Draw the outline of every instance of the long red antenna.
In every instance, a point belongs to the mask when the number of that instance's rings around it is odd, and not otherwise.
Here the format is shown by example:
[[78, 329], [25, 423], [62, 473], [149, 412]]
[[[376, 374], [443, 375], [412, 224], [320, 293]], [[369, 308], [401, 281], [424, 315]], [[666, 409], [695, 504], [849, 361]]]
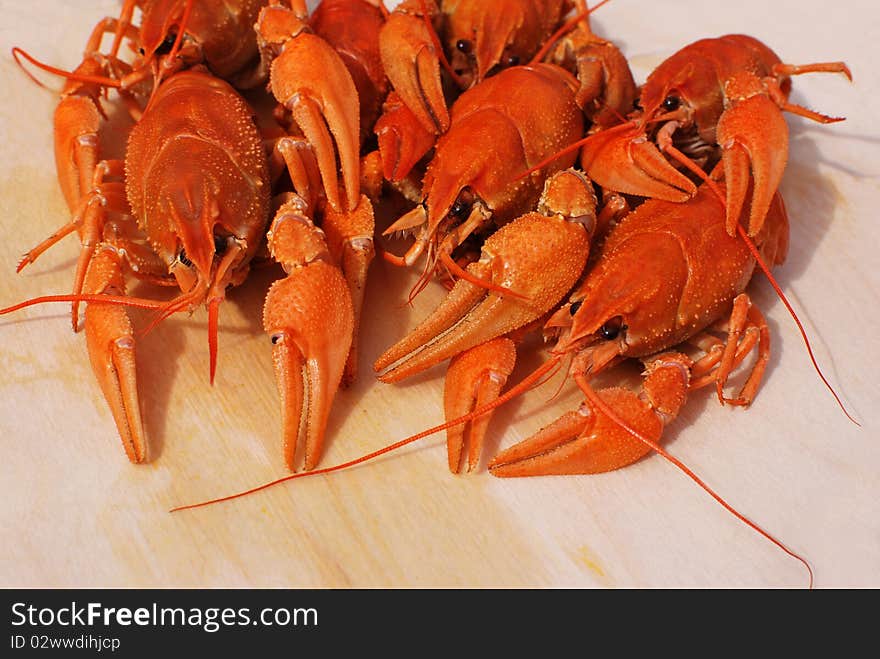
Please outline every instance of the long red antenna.
[[737, 224], [738, 233], [745, 243], [755, 259], [758, 265], [766, 277], [795, 322], [801, 335], [814, 369], [843, 412], [851, 422], [860, 428], [861, 425], [849, 412], [835, 390], [824, 375], [815, 358], [807, 333], [795, 311], [767, 266], [760, 256], [754, 243], [748, 236], [741, 225]]
[[596, 138], [601, 135], [603, 138], [607, 138], [610, 132], [622, 132], [626, 129], [634, 129], [638, 124], [634, 121], [626, 121], [626, 122], [603, 130], [580, 139], [552, 154], [529, 169], [517, 175], [514, 179], [516, 181], [520, 180], [533, 173], [542, 169], [563, 155], [579, 149], [591, 140]]
[[40, 304], [56, 302], [79, 302], [100, 303], [151, 309], [161, 309], [167, 306], [165, 302], [158, 301], [141, 298], [100, 294], [66, 294], [62, 295], [49, 295], [32, 298], [0, 310], [0, 316], [28, 307]]
[[360, 457], [338, 465], [311, 471], [295, 473], [234, 494], [198, 503], [174, 507], [169, 512], [174, 512], [202, 507], [243, 497], [295, 479], [332, 473], [358, 465], [398, 449], [443, 430], [472, 420], [500, 406], [539, 383], [544, 376], [556, 367], [562, 358], [561, 354], [552, 357], [519, 383], [503, 394], [497, 399], [462, 416], [429, 429]]
[[499, 294], [503, 296], [506, 295], [517, 299], [528, 300], [528, 296], [517, 292], [509, 288], [480, 278], [474, 275], [463, 268], [455, 261], [449, 253], [445, 251], [441, 251], [439, 259], [442, 264], [447, 268], [450, 274], [485, 289]]
[[812, 590], [814, 577], [812, 569], [808, 562], [802, 557], [730, 505], [681, 461], [669, 453], [658, 444], [631, 427], [617, 415], [597, 394], [589, 384], [584, 374], [577, 373], [574, 377], [581, 390], [593, 405], [613, 422], [657, 453], [680, 470], [729, 512], [742, 522], [766, 538], [785, 552], [803, 564], [809, 572], [809, 586]]
[[589, 7], [578, 13], [568, 20], [547, 39], [541, 48], [531, 60], [529, 64], [534, 64], [543, 60], [543, 59], [560, 38], [572, 30], [582, 21], [611, 0], [603, 0], [591, 8]]
[[54, 75], [81, 82], [96, 84], [106, 87], [121, 88], [121, 82], [105, 76], [93, 76], [67, 71], [44, 63], [38, 60], [19, 47], [13, 47], [11, 50], [12, 55], [16, 62], [25, 72], [34, 81], [41, 86], [46, 87], [27, 70], [19, 59], [19, 55], [38, 68]]

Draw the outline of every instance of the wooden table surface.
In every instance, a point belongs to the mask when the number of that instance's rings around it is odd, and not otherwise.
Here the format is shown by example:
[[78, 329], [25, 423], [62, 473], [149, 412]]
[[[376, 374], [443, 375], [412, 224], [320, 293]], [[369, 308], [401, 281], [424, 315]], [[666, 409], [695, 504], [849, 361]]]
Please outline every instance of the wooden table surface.
[[[738, 521], [664, 460], [654, 455], [618, 472], [595, 476], [501, 480], [485, 472], [455, 477], [447, 471], [443, 437], [438, 435], [349, 472], [306, 479], [229, 504], [171, 515], [169, 507], [225, 494], [283, 475], [278, 405], [268, 341], [259, 324], [262, 298], [274, 272], [256, 273], [222, 308], [218, 377], [209, 386], [205, 310], [172, 318], [139, 342], [139, 385], [153, 459], [136, 467], [125, 459], [109, 412], [91, 373], [82, 335], [72, 334], [66, 305], [31, 309], [0, 320], [0, 541], [0, 586], [587, 587], [802, 587], [808, 583], [805, 568]], [[768, 318], [774, 347], [764, 385], [749, 410], [722, 408], [706, 390], [695, 394], [665, 435], [665, 445], [736, 507], [811, 561], [818, 587], [880, 587], [880, 468], [878, 384], [880, 308], [878, 146], [878, 14], [873, 2], [846, 0], [832, 7], [817, 0], [772, 3], [748, 0], [711, 7], [695, 0], [655, 3], [615, 0], [595, 15], [596, 30], [618, 40], [640, 79], [666, 55], [697, 38], [735, 32], [752, 33], [793, 63], [844, 59], [853, 67], [854, 85], [839, 76], [813, 75], [795, 79], [793, 100], [826, 113], [848, 116], [845, 123], [824, 127], [790, 115], [791, 157], [782, 186], [792, 221], [790, 258], [776, 273], [810, 334], [818, 360], [863, 427], [848, 422], [814, 373], [793, 322], [761, 276], [749, 290]], [[0, 0], [0, 142], [0, 306], [33, 296], [70, 290], [77, 244], [69, 238], [20, 275], [13, 272], [21, 254], [67, 220], [66, 208], [55, 179], [50, 126], [56, 95], [29, 82], [8, 55], [13, 44], [61, 67], [75, 67], [89, 29], [101, 17], [118, 11], [112, 0], [35, 3]], [[369, 276], [359, 382], [339, 395], [332, 415], [324, 467], [359, 455], [440, 421], [443, 366], [399, 386], [376, 383], [369, 366], [378, 354], [435, 305], [442, 291], [434, 284], [409, 308], [403, 304], [413, 278], [376, 261]], [[580, 401], [570, 381], [553, 401], [558, 379], [501, 410], [491, 424], [490, 452], [521, 440]], [[515, 380], [540, 363], [540, 353], [526, 350]]]

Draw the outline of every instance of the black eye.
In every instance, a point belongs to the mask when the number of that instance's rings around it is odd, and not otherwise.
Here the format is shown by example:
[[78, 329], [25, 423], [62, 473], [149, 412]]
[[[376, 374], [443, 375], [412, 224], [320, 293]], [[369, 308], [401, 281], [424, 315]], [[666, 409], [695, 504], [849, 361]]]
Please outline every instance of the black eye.
[[214, 235], [215, 253], [221, 255], [226, 251], [228, 244], [228, 240], [226, 236], [220, 236]]
[[281, 340], [282, 336], [279, 332], [278, 334], [273, 334], [270, 338], [272, 344], [275, 345]]
[[461, 53], [468, 54], [472, 52], [473, 46], [472, 41], [465, 39], [459, 39], [456, 43], [456, 47]]
[[163, 42], [158, 46], [155, 52], [158, 55], [164, 55], [170, 52], [176, 40], [177, 35], [173, 33], [169, 33], [165, 38]]
[[573, 316], [576, 314], [581, 307], [583, 302], [584, 301], [580, 300], [575, 302], [570, 306], [570, 315]]
[[193, 265], [192, 261], [187, 258], [185, 250], [181, 249], [180, 253], [178, 255], [178, 261], [187, 267], [192, 267]]
[[678, 96], [670, 95], [665, 98], [663, 102], [663, 108], [667, 111], [674, 111], [680, 107], [681, 100]]
[[464, 202], [457, 200], [453, 205], [449, 212], [450, 215], [456, 217], [462, 217], [467, 214], [468, 210], [468, 206]]
[[600, 328], [599, 333], [605, 340], [611, 340], [616, 339], [623, 330], [627, 329], [626, 325], [624, 325], [622, 317], [618, 316], [609, 320]]
[[465, 188], [459, 194], [449, 212], [449, 216], [455, 218], [465, 218], [470, 214], [474, 199], [474, 195], [469, 189]]
[[506, 58], [506, 65], [509, 66], [517, 66], [520, 62], [520, 58], [516, 55], [512, 55]]

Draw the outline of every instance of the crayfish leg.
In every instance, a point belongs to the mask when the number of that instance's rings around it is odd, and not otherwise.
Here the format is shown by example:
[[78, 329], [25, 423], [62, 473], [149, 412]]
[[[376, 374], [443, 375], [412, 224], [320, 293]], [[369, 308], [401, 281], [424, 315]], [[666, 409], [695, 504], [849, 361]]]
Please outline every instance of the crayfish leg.
[[373, 236], [375, 225], [373, 205], [367, 195], [362, 195], [358, 206], [349, 212], [339, 213], [328, 207], [325, 211], [322, 227], [326, 234], [328, 247], [332, 256], [339, 265], [350, 291], [354, 315], [353, 335], [351, 348], [346, 364], [343, 382], [346, 387], [356, 379], [358, 368], [358, 339], [365, 292], [368, 269], [375, 255]]

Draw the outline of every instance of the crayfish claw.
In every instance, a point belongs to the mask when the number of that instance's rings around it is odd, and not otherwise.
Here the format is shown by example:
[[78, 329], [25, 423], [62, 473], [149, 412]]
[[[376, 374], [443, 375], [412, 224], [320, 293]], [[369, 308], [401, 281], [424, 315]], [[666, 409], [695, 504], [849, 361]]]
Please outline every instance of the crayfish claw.
[[[322, 38], [306, 31], [299, 18], [284, 8], [273, 6], [264, 9], [257, 24], [260, 39], [279, 52], [271, 62], [269, 87], [276, 99], [292, 113], [293, 118], [315, 150], [319, 169], [329, 203], [338, 210], [356, 207], [359, 198], [360, 174], [359, 150], [360, 144], [360, 107], [355, 83], [339, 54]], [[341, 171], [347, 205], [340, 201], [338, 191], [337, 157]]]
[[274, 366], [282, 407], [285, 461], [291, 470], [295, 469], [297, 448], [301, 434], [305, 436], [304, 461], [306, 470], [314, 468], [321, 457], [326, 425], [333, 400], [341, 382], [355, 332], [355, 316], [349, 285], [340, 268], [333, 264], [324, 231], [316, 227], [306, 213], [301, 199], [294, 195], [279, 208], [267, 237], [272, 258], [281, 263], [288, 275], [271, 285], [264, 304], [263, 324], [272, 341]]
[[497, 455], [489, 466], [491, 474], [502, 477], [573, 474], [593, 474], [615, 470], [636, 462], [658, 445], [665, 425], [675, 418], [686, 399], [693, 363], [685, 354], [670, 352], [659, 356], [646, 365], [645, 377], [640, 393], [619, 386], [593, 391], [582, 375], [574, 376], [586, 395], [586, 399], [577, 412], [569, 412], [527, 439]]
[[[142, 463], [147, 458], [147, 447], [140, 410], [140, 405], [137, 386], [134, 331], [127, 312], [123, 306], [91, 302], [86, 309], [84, 327], [88, 352], [94, 373], [112, 413], [127, 456], [132, 463]], [[125, 289], [122, 267], [119, 254], [111, 247], [99, 246], [92, 259], [85, 277], [84, 292], [90, 294], [124, 295]]]
[[[592, 474], [615, 470], [638, 460], [651, 451], [648, 446], [636, 438], [605, 414], [585, 402], [578, 411], [567, 413], [529, 438], [498, 454], [489, 465], [490, 472], [497, 477], [512, 477], [573, 474]], [[597, 391], [598, 395], [629, 425], [655, 441], [659, 440], [664, 424], [650, 407], [631, 391], [621, 388], [610, 388]]]
[[397, 92], [391, 92], [383, 105], [383, 113], [375, 124], [374, 131], [377, 136], [384, 177], [393, 182], [398, 182], [406, 178], [416, 165], [436, 143], [436, 135], [434, 130], [426, 128], [415, 113], [405, 104]]
[[442, 86], [440, 56], [422, 11], [428, 10], [427, 19], [433, 19], [437, 10], [433, 2], [417, 2], [405, 1], [390, 14], [379, 35], [379, 44], [382, 61], [386, 74], [396, 92], [426, 130], [435, 135], [446, 132], [450, 125], [450, 118]]
[[[483, 283], [477, 284], [459, 278], [449, 294], [425, 321], [380, 357], [374, 365], [376, 372], [395, 366], [379, 377], [384, 382], [394, 382], [418, 373], [462, 352], [531, 323], [551, 309], [571, 288], [583, 272], [589, 250], [589, 236], [581, 224], [565, 222], [536, 213], [527, 213], [498, 230], [484, 244], [480, 261], [468, 265], [467, 272]], [[506, 294], [498, 286], [517, 295]], [[487, 289], [486, 282], [497, 288]]]
[[300, 436], [305, 435], [304, 464], [306, 470], [314, 469], [320, 459], [323, 449], [325, 431], [332, 403], [341, 381], [352, 342], [354, 315], [348, 286], [339, 268], [319, 260], [292, 270], [287, 277], [274, 283], [267, 294], [264, 310], [264, 328], [273, 343], [273, 360], [282, 408], [285, 461], [290, 470], [295, 470], [296, 456]]
[[[516, 353], [514, 342], [508, 338], [501, 337], [480, 345], [462, 353], [451, 360], [446, 376], [444, 396], [444, 408], [447, 421], [461, 417], [497, 399], [515, 365]], [[473, 471], [477, 467], [482, 453], [483, 441], [492, 412], [490, 411], [465, 424], [458, 424], [447, 429], [447, 445], [449, 468], [452, 473], [459, 473], [461, 466], [461, 457], [467, 439], [468, 449], [467, 471]]]
[[727, 215], [726, 230], [733, 237], [750, 187], [753, 182], [747, 233], [753, 238], [762, 228], [771, 203], [780, 183], [787, 163], [788, 143], [788, 126], [778, 105], [767, 96], [756, 95], [732, 104], [722, 115], [718, 123], [717, 133], [719, 142], [722, 146], [725, 182], [727, 189]]
[[696, 187], [692, 181], [672, 166], [654, 144], [647, 140], [639, 130], [631, 124], [623, 125], [596, 133], [586, 139], [581, 151], [581, 161], [585, 171], [592, 180], [604, 188], [618, 192], [678, 203], [686, 201], [696, 194]]
[[356, 379], [358, 362], [358, 341], [360, 324], [366, 287], [367, 273], [375, 254], [373, 236], [375, 225], [373, 205], [366, 195], [362, 195], [359, 204], [349, 212], [337, 213], [331, 208], [326, 209], [322, 227], [326, 234], [329, 252], [339, 265], [350, 290], [354, 316], [352, 345], [345, 370], [343, 382], [346, 387]]

